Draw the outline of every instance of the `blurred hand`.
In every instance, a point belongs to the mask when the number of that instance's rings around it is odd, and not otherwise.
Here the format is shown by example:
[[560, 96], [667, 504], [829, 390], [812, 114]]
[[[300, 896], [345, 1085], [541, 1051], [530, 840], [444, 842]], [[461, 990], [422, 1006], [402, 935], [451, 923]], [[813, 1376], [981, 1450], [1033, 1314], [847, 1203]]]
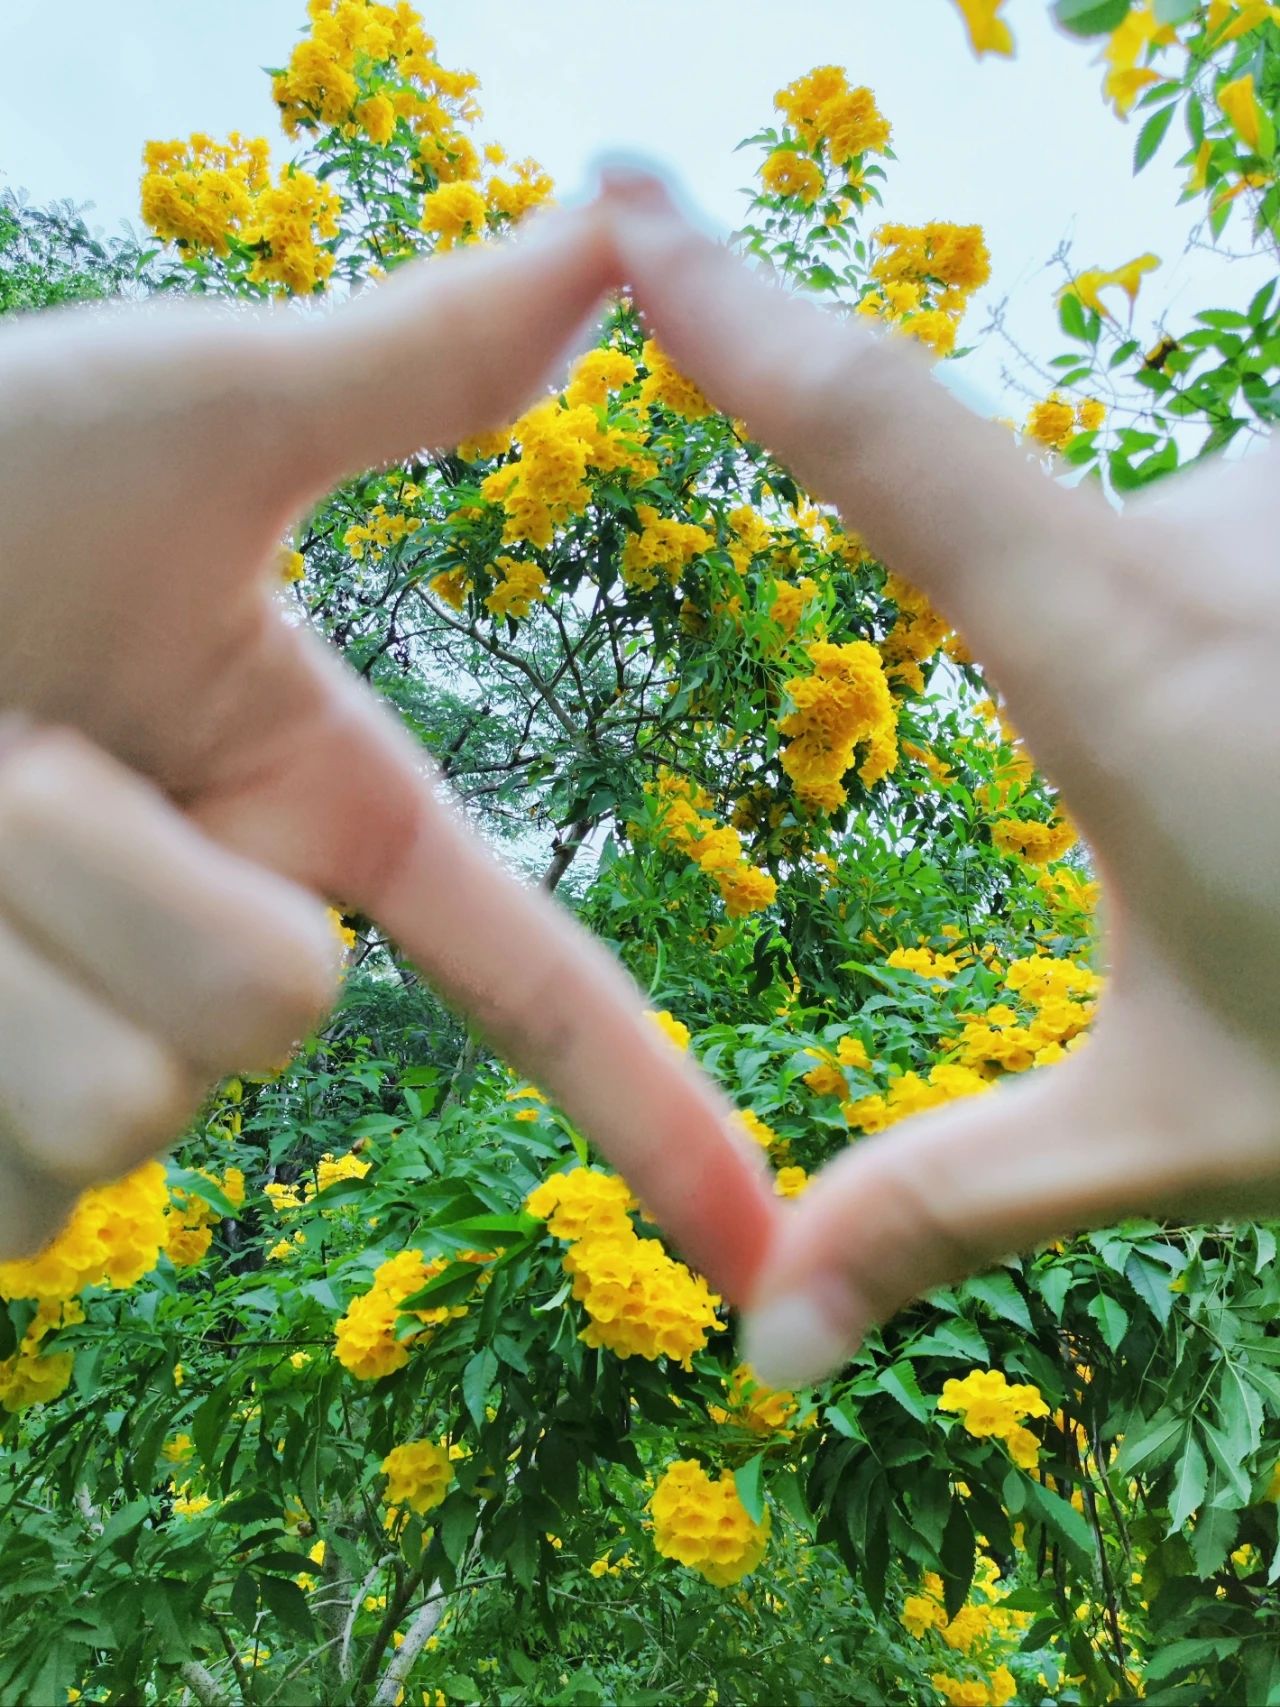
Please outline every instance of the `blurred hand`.
[[775, 1214], [754, 1148], [730, 1131], [728, 1106], [647, 1021], [627, 978], [548, 898], [508, 879], [442, 800], [423, 754], [362, 683], [273, 597], [274, 557], [285, 527], [342, 476], [512, 419], [551, 371], [614, 276], [616, 261], [599, 212], [545, 215], [520, 241], [407, 268], [366, 296], [327, 317], [225, 315], [207, 304], [158, 302], [127, 310], [54, 312], [0, 326], [0, 712], [21, 713], [0, 724], [0, 1257], [38, 1247], [86, 1183], [122, 1172], [179, 1131], [209, 1083], [230, 1070], [271, 1065], [324, 1011], [336, 986], [337, 956], [321, 896], [377, 918], [430, 979], [597, 1141], [686, 1251], [720, 1286], [741, 1296], [768, 1243]]
[[1002, 428], [973, 417], [936, 382], [917, 348], [872, 334], [770, 284], [685, 224], [657, 180], [620, 171], [608, 176], [606, 197], [623, 275], [670, 356], [728, 413], [742, 418], [815, 495], [835, 505], [878, 555], [941, 606], [992, 672], [1034, 754], [1065, 794], [1100, 865], [1108, 917], [1108, 988], [1086, 1049], [991, 1096], [928, 1115], [850, 1147], [790, 1209], [752, 1293], [746, 1352], [764, 1380], [786, 1386], [834, 1368], [868, 1327], [920, 1292], [1068, 1230], [1139, 1213], [1209, 1217], [1280, 1210], [1280, 452], [1196, 471], [1118, 516], [1095, 489], [1065, 490], [1017, 449]]

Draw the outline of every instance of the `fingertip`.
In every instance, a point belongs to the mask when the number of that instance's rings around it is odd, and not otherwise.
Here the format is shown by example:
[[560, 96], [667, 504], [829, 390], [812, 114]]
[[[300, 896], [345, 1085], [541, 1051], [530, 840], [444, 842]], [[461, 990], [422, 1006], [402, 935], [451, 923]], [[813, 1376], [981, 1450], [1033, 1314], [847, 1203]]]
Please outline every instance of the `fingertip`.
[[742, 1356], [766, 1386], [782, 1390], [811, 1385], [834, 1374], [852, 1355], [867, 1328], [866, 1317], [856, 1309], [848, 1284], [833, 1276], [814, 1276], [788, 1290], [766, 1294], [742, 1318], [739, 1340]]

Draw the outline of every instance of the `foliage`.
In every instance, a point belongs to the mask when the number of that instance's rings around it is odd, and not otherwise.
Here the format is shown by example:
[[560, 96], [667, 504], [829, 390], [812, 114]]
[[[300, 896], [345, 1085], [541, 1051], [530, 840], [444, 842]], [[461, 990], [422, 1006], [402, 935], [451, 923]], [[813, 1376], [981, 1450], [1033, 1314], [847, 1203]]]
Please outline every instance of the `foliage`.
[[[1135, 1223], [1032, 1252], [904, 1310], [819, 1391], [770, 1394], [735, 1357], [725, 1312], [556, 1109], [466, 1037], [365, 919], [345, 919], [349, 981], [334, 1021], [270, 1078], [223, 1084], [170, 1163], [89, 1200], [49, 1254], [0, 1269], [6, 1523], [0, 1533], [0, 1699], [130, 1701], [743, 1701], [1278, 1701], [1280, 1351], [1274, 1230]], [[398, 708], [486, 832], [573, 902], [650, 993], [657, 1022], [725, 1085], [789, 1195], [847, 1142], [1085, 1047], [1097, 992], [1090, 860], [959, 635], [668, 362], [623, 301], [566, 384], [506, 430], [348, 483], [281, 544], [280, 595]], [[243, 300], [369, 287], [408, 256], [502, 235], [550, 191], [544, 174], [477, 142], [474, 79], [444, 69], [410, 8], [310, 0], [310, 28], [274, 86], [297, 158], [273, 173], [265, 143], [197, 137], [148, 147], [143, 203], [162, 243], [156, 284]], [[876, 224], [892, 158], [888, 125], [869, 92], [823, 66], [781, 90], [739, 244], [845, 309], [946, 357], [989, 265], [977, 226]], [[1269, 291], [1148, 348], [1116, 313], [1150, 269], [1145, 258], [1067, 276], [1059, 310], [1072, 349], [1020, 437], [1049, 472], [1090, 471], [1121, 495], [1194, 455], [1270, 426], [1278, 344]], [[1248, 208], [1261, 251], [1274, 247], [1275, 8], [1213, 4], [1154, 13], [1127, 69], [1167, 50], [1181, 67], [1114, 86], [1157, 115], [1177, 108], [1212, 219]], [[52, 244], [33, 253], [40, 302], [78, 265], [78, 238], [35, 219]], [[1072, 18], [1110, 30], [1111, 74], [1125, 70], [1137, 8], [1093, 6]], [[999, 52], [1000, 8], [967, 5]], [[1251, 75], [1266, 123], [1231, 95]]]

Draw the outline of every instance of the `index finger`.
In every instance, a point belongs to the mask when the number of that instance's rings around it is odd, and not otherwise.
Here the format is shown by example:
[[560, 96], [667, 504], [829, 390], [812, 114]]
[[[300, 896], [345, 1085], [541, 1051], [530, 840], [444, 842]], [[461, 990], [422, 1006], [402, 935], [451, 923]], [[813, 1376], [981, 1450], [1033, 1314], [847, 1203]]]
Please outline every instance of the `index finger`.
[[[1125, 550], [1126, 530], [1098, 493], [1067, 490], [1011, 442], [1004, 428], [976, 417], [938, 382], [922, 349], [901, 337], [886, 337], [780, 287], [695, 230], [681, 215], [660, 181], [640, 172], [606, 175], [606, 197], [624, 276], [664, 348], [724, 412], [741, 418], [816, 496], [834, 505], [889, 567], [927, 593], [996, 675], [1043, 757], [1057, 769], [1077, 769], [1079, 720], [1116, 690], [1112, 634], [1130, 632], [1140, 594], [1117, 571]], [[1069, 729], [1060, 715], [1060, 695], [1069, 691], [1074, 715]]]
[[446, 1000], [472, 1019], [503, 1057], [536, 1082], [613, 1163], [683, 1255], [733, 1301], [748, 1297], [780, 1221], [762, 1153], [739, 1129], [731, 1105], [645, 1014], [638, 990], [624, 970], [547, 892], [515, 881], [449, 804], [422, 749], [342, 662], [305, 631], [282, 628], [266, 674], [271, 697], [252, 702], [257, 726], [272, 733], [259, 739], [249, 771], [207, 791], [192, 807], [201, 827], [238, 851], [377, 920]]

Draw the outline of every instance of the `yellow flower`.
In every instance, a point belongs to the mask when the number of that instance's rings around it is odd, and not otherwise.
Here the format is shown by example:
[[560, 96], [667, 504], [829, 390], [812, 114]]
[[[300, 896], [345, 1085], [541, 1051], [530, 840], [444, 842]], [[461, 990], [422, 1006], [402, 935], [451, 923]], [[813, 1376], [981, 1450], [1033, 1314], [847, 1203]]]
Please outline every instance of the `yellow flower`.
[[1257, 154], [1261, 149], [1262, 113], [1256, 97], [1253, 75], [1251, 71], [1219, 88], [1217, 99], [1221, 109], [1239, 138], [1251, 152]]
[[777, 1195], [787, 1198], [797, 1197], [808, 1187], [810, 1180], [804, 1168], [797, 1166], [789, 1166], [779, 1169], [774, 1179], [774, 1188]]
[[731, 1474], [724, 1472], [714, 1482], [695, 1460], [679, 1460], [667, 1466], [651, 1500], [654, 1545], [660, 1553], [695, 1570], [715, 1586], [729, 1587], [758, 1566], [766, 1550], [771, 1515], [766, 1507], [762, 1522], [753, 1521], [743, 1505]]
[[670, 1041], [680, 1050], [688, 1051], [691, 1035], [688, 1027], [673, 1016], [670, 1012], [665, 1010], [659, 1011], [648, 1010], [648, 1016]]
[[1086, 307], [1101, 315], [1110, 315], [1100, 298], [1100, 290], [1114, 285], [1124, 290], [1132, 306], [1135, 301], [1141, 285], [1142, 275], [1157, 268], [1161, 263], [1157, 256], [1148, 252], [1113, 270], [1097, 268], [1087, 270], [1077, 275], [1060, 291], [1060, 295], [1074, 295]]
[[1055, 449], [1061, 448], [1073, 437], [1077, 429], [1075, 412], [1072, 406], [1055, 393], [1045, 401], [1034, 404], [1030, 410], [1023, 430], [1026, 436]]
[[394, 1447], [382, 1462], [381, 1468], [388, 1481], [383, 1497], [385, 1503], [408, 1508], [423, 1516], [443, 1502], [454, 1474], [447, 1442], [436, 1443], [423, 1439]]
[[817, 162], [809, 156], [790, 149], [776, 149], [765, 161], [760, 170], [761, 180], [767, 190], [781, 197], [798, 199], [810, 207], [823, 191], [824, 175]]
[[487, 210], [486, 198], [472, 185], [466, 182], [445, 183], [425, 197], [421, 221], [422, 230], [438, 235], [440, 249], [452, 248], [457, 242], [483, 235]]
[[1015, 48], [1008, 24], [997, 16], [1005, 4], [1005, 0], [954, 0], [965, 21], [972, 49], [980, 57], [990, 52], [1011, 57]]
[[1137, 62], [1160, 48], [1176, 43], [1176, 33], [1172, 26], [1159, 24], [1154, 14], [1152, 0], [1135, 0], [1121, 24], [1110, 35], [1102, 56], [1108, 67], [1104, 83], [1104, 96], [1112, 101], [1117, 116], [1127, 116], [1142, 89], [1159, 80], [1159, 74], [1148, 66]]

